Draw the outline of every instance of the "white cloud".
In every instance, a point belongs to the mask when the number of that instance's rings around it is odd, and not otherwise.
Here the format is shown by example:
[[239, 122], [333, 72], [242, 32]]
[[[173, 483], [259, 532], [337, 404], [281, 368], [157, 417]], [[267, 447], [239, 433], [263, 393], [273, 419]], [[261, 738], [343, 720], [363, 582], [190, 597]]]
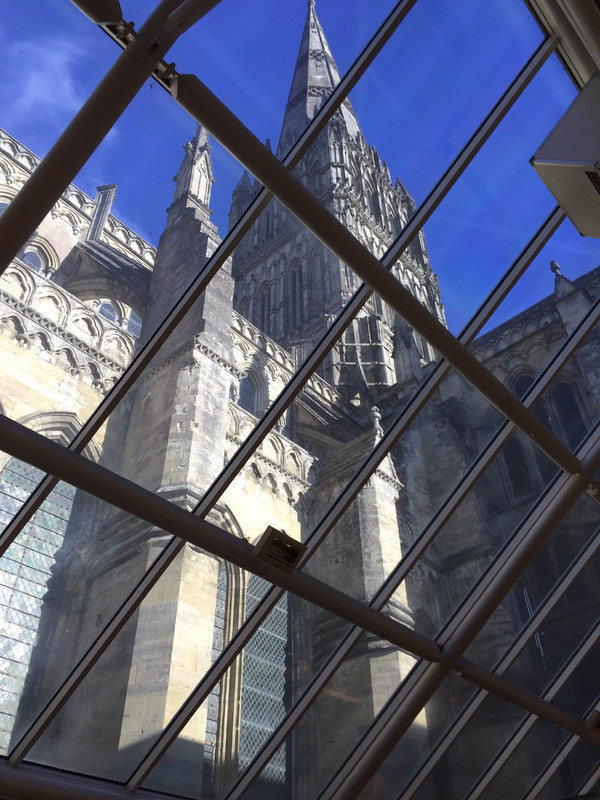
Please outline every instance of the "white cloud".
[[85, 91], [77, 75], [85, 71], [85, 62], [89, 59], [81, 45], [64, 39], [50, 36], [43, 39], [31, 39], [9, 44], [5, 50], [11, 63], [16, 67], [11, 80], [3, 84], [0, 90], [0, 99], [3, 108], [2, 125], [10, 130], [26, 127], [43, 125], [49, 133], [48, 128], [61, 129], [79, 108], [85, 98]]

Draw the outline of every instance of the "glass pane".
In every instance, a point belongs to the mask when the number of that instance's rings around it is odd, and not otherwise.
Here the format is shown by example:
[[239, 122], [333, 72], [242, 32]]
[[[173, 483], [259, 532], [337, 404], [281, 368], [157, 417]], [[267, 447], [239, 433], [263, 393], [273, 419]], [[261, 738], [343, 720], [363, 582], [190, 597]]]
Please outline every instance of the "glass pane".
[[526, 716], [522, 710], [493, 695], [488, 695], [471, 717], [456, 739], [452, 740], [442, 756], [437, 762], [432, 771], [413, 796], [419, 800], [443, 795], [451, 800], [464, 800], [477, 778], [503, 745], [513, 734], [518, 725]]
[[[216, 796], [225, 796], [266, 744], [311, 680], [319, 671], [349, 628], [347, 624], [316, 607], [291, 595], [284, 595], [227, 672], [213, 696], [200, 708], [146, 780], [145, 787], [166, 791], [175, 791], [189, 797], [207, 799]], [[325, 727], [331, 730], [342, 721], [324, 717], [312, 717], [312, 725], [307, 729], [297, 729], [287, 743], [277, 749], [261, 777], [244, 796], [289, 798], [292, 778], [289, 765], [305, 758], [318, 759], [321, 746], [319, 737], [315, 738], [315, 729], [322, 729], [322, 736], [326, 737]], [[246, 590], [246, 612], [250, 612], [256, 601], [255, 592], [264, 582], [250, 575]], [[196, 769], [190, 770], [188, 765], [194, 737], [202, 742], [204, 726], [207, 732], [203, 750], [197, 745]], [[213, 741], [212, 750], [205, 745]]]
[[[73, 506], [75, 491], [73, 487], [61, 482], [53, 490], [15, 542], [9, 547], [0, 561], [0, 628], [2, 635], [0, 642], [0, 681], [1, 693], [0, 716], [0, 753], [6, 753], [12, 737], [24, 715], [24, 710], [20, 705], [27, 681], [30, 663], [35, 656], [35, 649], [44, 614], [44, 602], [58, 554], [63, 544]], [[7, 522], [44, 475], [41, 471], [16, 459], [4, 460], [5, 464], [0, 473], [0, 520]]]
[[[2, 412], [64, 444], [71, 440], [261, 188], [150, 80], [2, 277], [0, 294]], [[273, 201], [108, 422], [87, 454], [190, 510], [195, 505], [351, 298], [359, 280]], [[451, 4], [419, 0], [296, 170], [304, 185], [380, 258], [543, 38], [522, 0], [457, 0]], [[492, 565], [556, 471], [520, 433], [513, 434], [448, 520], [438, 520], [441, 507], [503, 420], [454, 373], [436, 389], [306, 568], [339, 589], [368, 602], [403, 561], [409, 573], [387, 608], [389, 614], [434, 637]], [[303, 798], [318, 795], [410, 672], [415, 659], [375, 637], [363, 636], [337, 671], [331, 657], [348, 624], [288, 597], [275, 609], [148, 779], [148, 786], [201, 798], [224, 796], [310, 687], [325, 686], [284, 744], [272, 753], [251, 793]], [[211, 521], [253, 543], [268, 523], [305, 541], [433, 369], [437, 354], [374, 296], [212, 510]], [[61, 483], [0, 561], [1, 696], [0, 753], [9, 751], [169, 541], [164, 533]], [[265, 586], [187, 546], [37, 743], [30, 760], [125, 780], [234, 635]], [[557, 58], [550, 59], [394, 268], [404, 284], [436, 317], [458, 331], [554, 204], [527, 162], [575, 93]], [[198, 73], [281, 158], [391, 7], [392, 0], [332, 2], [318, 8], [261, 0], [231, 16], [228, 3], [217, 4], [171, 51], [179, 70]], [[8, 134], [0, 133], [0, 213], [88, 94], [121, 50], [71, 5], [35, 1], [10, 8], [0, 34], [8, 69], [0, 92]], [[597, 295], [599, 244], [580, 243], [567, 222], [534, 263], [473, 349], [517, 395], [536, 376]], [[494, 665], [592, 532], [592, 512], [585, 510], [560, 526], [474, 644], [473, 657]], [[541, 689], [580, 652], [593, 622], [598, 583], [595, 561], [585, 570], [515, 662], [515, 676]], [[416, 795], [464, 797], [515, 731], [523, 713], [498, 698], [486, 698]], [[435, 747], [447, 744], [452, 720], [476, 690], [452, 675], [427, 706], [365, 791], [391, 798]], [[598, 421], [595, 331], [542, 398], [539, 416], [572, 449]], [[523, 792], [566, 739], [536, 724], [489, 791]], [[24, 463], [2, 459], [0, 463], [0, 524], [6, 524], [41, 477]], [[556, 698], [579, 715], [593, 702], [598, 652], [593, 647]], [[577, 791], [594, 760], [576, 749], [559, 771], [563, 798]], [[123, 0], [124, 14], [139, 28], [149, 3]]]
[[[587, 495], [583, 495], [554, 531], [486, 626], [472, 646], [477, 652], [477, 662], [492, 669], [500, 653], [486, 645], [491, 630], [504, 627], [507, 613], [524, 627], [539, 609], [548, 594], [558, 586], [564, 574], [578, 555], [598, 533], [598, 503]], [[527, 644], [519, 666], [515, 665], [514, 680], [524, 681], [530, 690], [539, 691], [553, 672], [571, 655], [574, 645], [595, 620], [594, 612], [590, 606], [595, 593], [594, 587], [597, 580], [599, 558], [596, 552], [570, 586], [565, 595], [539, 624], [538, 628]], [[557, 659], [556, 647], [563, 648], [564, 657]]]
[[[148, 567], [162, 551], [168, 538], [160, 531], [69, 485], [60, 482], [0, 559], [0, 619], [2, 655], [0, 659], [2, 750], [3, 754], [15, 744], [97, 637]], [[13, 458], [5, 463], [0, 479], [7, 495], [41, 476], [40, 472]]]
[[[135, 613], [28, 755], [28, 760], [125, 781], [142, 757], [158, 738], [167, 724], [238, 630], [247, 615], [270, 585], [190, 545], [186, 545], [154, 586]], [[257, 636], [269, 640], [259, 656], [277, 661], [276, 669], [270, 677], [273, 694], [279, 696], [285, 664], [285, 646], [287, 642], [287, 609], [280, 603], [263, 624]], [[210, 710], [201, 738], [206, 752], [214, 759], [219, 691], [218, 686], [213, 689], [205, 703]], [[86, 737], [83, 732], [92, 729], [97, 730], [97, 737]], [[274, 680], [279, 669], [279, 684]]]
[[[416, 662], [414, 657], [371, 635], [364, 635], [351, 650], [338, 670], [325, 684], [317, 698], [286, 740], [286, 746], [293, 754], [295, 790], [298, 797], [317, 797], [366, 734], [371, 724], [392, 696], [400, 687]], [[425, 714], [421, 713], [411, 731], [403, 738], [404, 746], [400, 759], [403, 770], [412, 756], [423, 747], [426, 740], [426, 725]], [[260, 777], [266, 776], [270, 768], [269, 763]]]
[[[555, 205], [555, 202], [528, 164], [528, 160], [564, 112], [574, 96], [573, 87], [556, 58], [549, 58], [434, 213], [424, 229], [432, 265], [438, 274], [449, 329], [458, 334], [468, 320]], [[514, 292], [510, 304], [501, 308], [496, 317], [496, 325], [540, 299], [540, 289], [532, 275], [526, 286], [529, 291]], [[540, 112], [531, 115], [532, 105]]]
[[[405, 791], [415, 791], [419, 780], [420, 769], [429, 758], [438, 756], [438, 750], [449, 741], [453, 723], [460, 719], [462, 713], [477, 693], [477, 689], [471, 684], [460, 679], [452, 672], [427, 703], [424, 711], [427, 724], [427, 738], [421, 737], [421, 745], [410, 753], [410, 759], [402, 758], [402, 753], [405, 749], [404, 736], [359, 795], [360, 800], [367, 800], [374, 797], [386, 797], [395, 800], [403, 795]], [[411, 726], [408, 732], [409, 740], [418, 741], [418, 730], [423, 727], [420, 716]]]
[[[542, 249], [526, 272], [489, 322], [484, 332], [498, 329], [509, 320], [521, 324], [523, 333], [531, 334], [523, 324], [522, 312], [529, 308], [537, 313], [544, 310], [552, 301], [557, 302], [558, 318], [562, 323], [563, 317], [560, 313], [568, 304], [570, 316], [575, 312], [576, 318], [587, 310], [586, 304], [561, 303], [559, 298], [567, 296], [572, 289], [580, 299], [583, 286], [588, 294], [588, 299], [595, 299], [597, 295], [594, 289], [593, 277], [600, 260], [600, 240], [580, 236], [569, 220], [565, 219]], [[553, 346], [553, 341], [547, 341], [548, 346]], [[541, 316], [540, 324], [545, 317]]]
[[[377, 230], [376, 220], [384, 230], [398, 227], [414, 209], [414, 203], [420, 204], [541, 40], [541, 33], [520, 2], [478, 4], [464, 0], [446, 8], [426, 0], [419, 0], [350, 94], [350, 99], [327, 132], [332, 155], [329, 168], [313, 171], [310, 159], [306, 159], [297, 174], [314, 175], [309, 188], [327, 196], [331, 180], [355, 219], [356, 227]], [[277, 152], [281, 156], [288, 150], [335, 83], [332, 72], [322, 75], [322, 64], [330, 61], [320, 32], [298, 60]], [[352, 189], [358, 189], [363, 214], [353, 215]], [[405, 213], [389, 221], [389, 213], [399, 201]], [[367, 145], [377, 148], [370, 162]], [[308, 100], [300, 101], [300, 89], [308, 93]], [[337, 41], [331, 40], [331, 49], [335, 59]], [[433, 47], [437, 59], [427, 57]], [[322, 137], [321, 151], [325, 150], [326, 137]], [[471, 69], [475, 58], [480, 69]], [[325, 35], [329, 35], [329, 27], [324, 24]], [[356, 169], [361, 160], [364, 169]]]
[[481, 796], [487, 800], [498, 800], [505, 797], [508, 786], [518, 795], [524, 795], [530, 787], [536, 784], [536, 780], [542, 771], [547, 767], [552, 768], [563, 744], [568, 740], [569, 734], [544, 720], [537, 719], [521, 743], [519, 748], [514, 752]]
[[567, 759], [560, 764], [539, 795], [540, 800], [562, 800], [566, 797], [585, 796], [582, 788], [589, 775], [600, 766], [599, 761], [598, 747], [595, 743], [579, 740], [570, 752]]
[[[263, 142], [268, 136], [275, 145], [288, 95], [298, 51], [307, 17], [306, 4], [299, 3], [284, 7], [272, 0], [260, 0], [250, 8], [240, 7], [238, 19], [232, 21], [230, 9], [219, 4], [198, 24], [177, 42], [168, 59], [175, 59], [180, 72], [197, 74], [240, 118]], [[321, 4], [315, 11], [326, 35], [339, 71], [343, 74], [394, 6], [393, 0], [355, 0], [346, 8], [340, 25], [341, 11], [335, 5]], [[133, 6], [142, 9], [134, 17], [142, 19], [147, 11], [146, 2], [127, 0], [123, 7]]]

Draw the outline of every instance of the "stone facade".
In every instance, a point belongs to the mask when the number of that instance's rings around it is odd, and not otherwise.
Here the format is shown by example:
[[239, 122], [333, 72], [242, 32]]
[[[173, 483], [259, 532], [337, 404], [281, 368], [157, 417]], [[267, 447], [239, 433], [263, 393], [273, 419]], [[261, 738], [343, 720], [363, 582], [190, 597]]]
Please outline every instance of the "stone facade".
[[[194, 507], [358, 287], [356, 276], [273, 200], [85, 454], [188, 509]], [[59, 441], [69, 441], [221, 242], [209, 210], [213, 176], [208, 138], [202, 127], [186, 146], [165, 228], [156, 251], [110, 214], [115, 186], [99, 187], [95, 201], [71, 186], [0, 281], [0, 362], [5, 376], [0, 397], [3, 413]], [[269, 524], [304, 542], [434, 364], [434, 352], [376, 296], [368, 302], [276, 428], [264, 440], [209, 515], [231, 534], [255, 541]], [[187, 544], [33, 750], [35, 759], [123, 781], [205, 673], [264, 589], [257, 580]], [[167, 543], [166, 535], [86, 495], [62, 492], [52, 502], [64, 511], [61, 523], [45, 528], [42, 522], [8, 552], [0, 576], [9, 649], [0, 669], [6, 686], [1, 713], [4, 750], [24, 730]], [[498, 414], [453, 373], [441, 385], [319, 549], [306, 570], [365, 603], [372, 599], [499, 425]], [[346, 625], [307, 603], [285, 598], [260, 628], [259, 645], [249, 646], [152, 774], [149, 785], [199, 797], [221, 797], [345, 634]], [[553, 469], [531, 444], [513, 437], [389, 601], [385, 612], [428, 635], [435, 635], [462, 601], [546, 483]], [[413, 667], [414, 659], [385, 642], [364, 636], [263, 778], [274, 797], [313, 797]], [[346, 100], [297, 168], [297, 176], [375, 255], [382, 256], [415, 210], [412, 198], [365, 139], [351, 104]], [[477, 340], [472, 350], [499, 379], [521, 394], [600, 293], [600, 268], [572, 283], [555, 267], [555, 293]], [[535, 411], [573, 447], [597, 419], [600, 363], [596, 334], [589, 337]], [[340, 77], [311, 3], [277, 152], [284, 155]], [[506, 647], [550, 584], [549, 574], [532, 569], [521, 589], [507, 598], [472, 651], [488, 663]], [[445, 321], [440, 292], [422, 234], [392, 270], [434, 316]], [[8, 202], [36, 165], [36, 158], [4, 132], [0, 136], [0, 202]], [[461, 698], [446, 695], [421, 715], [397, 767], [406, 771]], [[6, 518], [15, 511], [32, 476], [0, 455]], [[230, 220], [233, 224], [259, 189], [245, 172], [233, 194]], [[571, 546], [583, 540], [594, 520], [583, 508], [561, 535]], [[28, 553], [45, 556], [34, 588], [23, 582]], [[499, 743], [504, 727], [496, 720], [487, 741]], [[10, 606], [20, 608], [29, 596], [35, 599], [16, 622]], [[560, 558], [550, 549], [547, 569], [556, 575]], [[541, 658], [559, 658], [550, 645]], [[593, 613], [582, 599], [579, 613]]]

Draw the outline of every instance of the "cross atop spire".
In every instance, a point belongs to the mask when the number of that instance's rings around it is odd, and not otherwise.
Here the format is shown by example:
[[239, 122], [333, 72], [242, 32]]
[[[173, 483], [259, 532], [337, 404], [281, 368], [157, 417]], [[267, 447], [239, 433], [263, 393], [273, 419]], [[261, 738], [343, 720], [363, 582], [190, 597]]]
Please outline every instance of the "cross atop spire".
[[[324, 101], [340, 81], [339, 72], [320, 23], [316, 14], [314, 0], [308, 0], [308, 14], [303, 32], [287, 104], [279, 143], [277, 151], [279, 157], [283, 156], [298, 138], [316, 114]], [[341, 109], [349, 133], [353, 136], [361, 129], [349, 101], [342, 103]]]

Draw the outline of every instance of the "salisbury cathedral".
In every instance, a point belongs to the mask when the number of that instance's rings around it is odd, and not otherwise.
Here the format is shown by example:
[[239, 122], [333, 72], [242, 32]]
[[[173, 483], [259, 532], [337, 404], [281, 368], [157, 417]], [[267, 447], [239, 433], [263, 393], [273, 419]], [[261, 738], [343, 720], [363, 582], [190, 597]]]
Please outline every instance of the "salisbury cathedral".
[[[234, 253], [85, 451], [85, 455], [187, 509], [193, 509], [359, 287], [357, 276], [275, 200], [270, 201]], [[209, 137], [201, 125], [184, 150], [159, 247], [152, 247], [111, 213], [117, 185], [100, 186], [93, 199], [72, 184], [0, 280], [0, 411], [62, 444], [70, 441], [222, 241], [210, 215], [214, 176]], [[436, 364], [436, 352], [375, 294], [370, 298], [290, 407], [211, 510], [208, 518], [237, 537], [256, 542], [268, 526], [303, 544]], [[191, 693], [268, 588], [263, 580], [187, 544], [33, 749], [37, 762], [124, 780]], [[0, 748], [6, 754], [109, 619], [129, 587], [135, 586], [168, 543], [167, 534], [61, 482], [0, 563]], [[371, 601], [501, 424], [501, 415], [451, 370], [310, 560], [306, 571], [363, 602]], [[198, 798], [223, 798], [348, 632], [346, 623], [298, 598], [283, 596], [153, 772], [149, 786]], [[518, 433], [512, 436], [385, 605], [385, 614], [434, 637], [554, 475], [555, 465]], [[376, 637], [364, 634], [264, 770], [249, 796], [311, 799], [414, 666], [415, 657]], [[413, 198], [366, 139], [349, 100], [345, 100], [294, 173], [345, 226], [378, 257], [384, 254], [415, 210]], [[472, 342], [472, 353], [520, 398], [600, 294], [600, 268], [572, 282], [553, 262], [546, 298]], [[493, 666], [597, 522], [583, 502], [557, 532], [543, 556], [507, 597], [469, 653]], [[533, 410], [571, 448], [578, 445], [598, 415], [598, 335], [591, 334]], [[276, 154], [282, 158], [340, 79], [314, 6], [310, 5]], [[429, 312], [445, 325], [443, 300], [422, 233], [393, 267], [393, 272]], [[414, 724], [394, 767], [405, 771], [461, 704], [460, 688], [437, 695]], [[566, 612], [525, 653], [512, 675], [544, 675], [574, 646]], [[0, 130], [0, 209], [4, 209], [39, 162], [25, 146]], [[7, 523], [42, 476], [38, 469], [0, 454], [0, 522]], [[498, 699], [497, 714], [476, 729], [490, 755], [512, 718]], [[244, 172], [232, 196], [231, 227], [262, 187]], [[593, 619], [598, 576], [587, 574], [588, 589], [569, 596], [571, 613]]]

